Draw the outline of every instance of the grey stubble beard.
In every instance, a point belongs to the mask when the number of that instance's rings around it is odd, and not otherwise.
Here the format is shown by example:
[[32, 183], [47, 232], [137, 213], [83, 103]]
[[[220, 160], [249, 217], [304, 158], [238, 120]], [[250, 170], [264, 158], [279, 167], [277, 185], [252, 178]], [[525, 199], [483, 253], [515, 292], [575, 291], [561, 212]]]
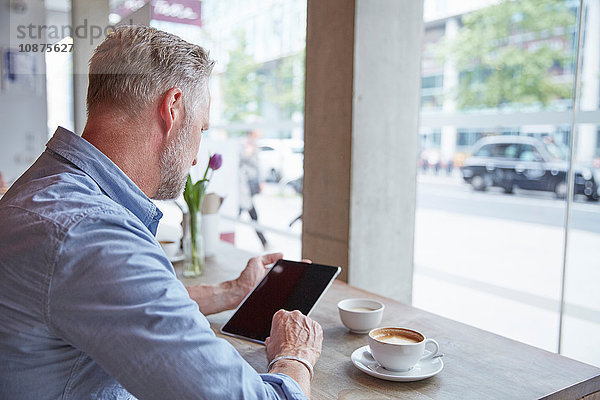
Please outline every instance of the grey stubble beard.
[[159, 159], [160, 180], [160, 184], [157, 192], [153, 199], [158, 200], [170, 200], [178, 198], [184, 190], [189, 168], [186, 164], [186, 151], [190, 137], [191, 127], [191, 123], [185, 123], [176, 134], [172, 141], [165, 147]]

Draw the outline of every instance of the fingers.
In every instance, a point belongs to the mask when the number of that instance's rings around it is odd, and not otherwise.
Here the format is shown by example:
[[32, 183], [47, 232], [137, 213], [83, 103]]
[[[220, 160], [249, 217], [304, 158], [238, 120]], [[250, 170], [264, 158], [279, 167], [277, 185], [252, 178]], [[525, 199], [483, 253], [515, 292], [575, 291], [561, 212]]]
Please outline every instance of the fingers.
[[317, 322], [306, 316], [297, 310], [292, 311], [278, 310], [273, 317], [269, 341], [266, 345], [267, 358], [272, 359], [281, 355], [288, 355], [297, 356], [309, 360], [313, 366], [320, 356], [323, 337], [322, 327]]
[[289, 311], [287, 311], [283, 309], [279, 309], [273, 316], [273, 320], [278, 320], [284, 317], [287, 312]]
[[275, 253], [272, 253], [261, 256], [260, 260], [264, 266], [271, 264], [272, 264], [283, 258], [283, 253], [279, 252]]
[[[284, 257], [283, 253], [279, 252], [274, 253], [266, 254], [265, 255], [258, 257], [254, 257], [257, 258], [264, 266], [272, 264], [276, 262]], [[312, 264], [312, 260], [306, 258], [301, 260], [301, 262]]]
[[283, 309], [280, 309], [275, 313], [273, 317], [273, 321], [278, 320], [285, 319], [286, 317], [290, 317], [294, 319], [303, 318], [310, 318], [303, 315], [299, 310], [287, 311]]

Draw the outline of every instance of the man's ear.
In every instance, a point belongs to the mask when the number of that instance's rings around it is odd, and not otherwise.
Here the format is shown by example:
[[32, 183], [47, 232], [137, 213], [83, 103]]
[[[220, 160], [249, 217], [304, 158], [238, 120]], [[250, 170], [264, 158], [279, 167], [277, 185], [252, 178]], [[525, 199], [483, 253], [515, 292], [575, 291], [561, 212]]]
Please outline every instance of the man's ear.
[[185, 111], [184, 110], [182, 93], [181, 89], [175, 87], [168, 90], [164, 95], [159, 106], [160, 116], [162, 121], [163, 131], [163, 135], [165, 140], [183, 123]]

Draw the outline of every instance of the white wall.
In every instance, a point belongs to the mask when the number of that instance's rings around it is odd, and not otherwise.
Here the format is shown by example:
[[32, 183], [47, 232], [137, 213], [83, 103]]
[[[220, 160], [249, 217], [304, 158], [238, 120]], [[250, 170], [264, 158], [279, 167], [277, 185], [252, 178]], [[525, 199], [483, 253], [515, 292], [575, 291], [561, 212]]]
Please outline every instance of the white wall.
[[26, 5], [26, 10], [22, 13], [13, 12], [10, 8], [10, 0], [0, 0], [0, 46], [2, 54], [2, 68], [0, 98], [0, 170], [5, 180], [12, 181], [19, 177], [41, 153], [47, 140], [46, 109], [45, 66], [43, 53], [22, 53], [27, 57], [32, 57], [36, 72], [25, 77], [24, 84], [17, 84], [6, 79], [5, 51], [9, 48], [19, 50], [19, 43], [31, 43], [40, 41], [27, 38], [17, 39], [17, 26], [22, 25], [41, 25], [45, 24], [44, 2], [32, 0], [20, 1]]

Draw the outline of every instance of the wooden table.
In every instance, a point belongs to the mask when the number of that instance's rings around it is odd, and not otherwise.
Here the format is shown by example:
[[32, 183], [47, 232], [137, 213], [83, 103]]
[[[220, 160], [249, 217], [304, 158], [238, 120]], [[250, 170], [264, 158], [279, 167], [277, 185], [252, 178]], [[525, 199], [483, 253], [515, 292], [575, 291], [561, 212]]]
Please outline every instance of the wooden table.
[[[324, 332], [323, 352], [315, 368], [315, 376], [312, 387], [312, 399], [504, 399], [577, 399], [600, 400], [600, 369], [592, 366], [475, 328], [350, 286], [340, 281], [336, 281], [310, 316], [322, 325]], [[367, 297], [382, 301], [386, 305], [382, 325], [396, 325], [412, 327], [437, 340], [444, 355], [444, 370], [434, 377], [419, 382], [389, 382], [369, 376], [357, 369], [350, 360], [350, 356], [355, 349], [367, 344], [366, 335], [351, 334], [340, 322], [336, 304], [339, 300], [354, 297]], [[205, 276], [194, 279], [182, 279], [187, 286], [199, 282], [216, 282], [237, 277], [251, 255], [222, 243], [215, 258], [207, 259]], [[266, 356], [262, 345], [220, 334], [218, 330], [233, 312], [229, 311], [208, 317], [212, 327], [217, 334], [229, 341], [258, 372], [264, 372], [266, 367]], [[177, 265], [176, 269], [180, 275], [181, 265]]]

